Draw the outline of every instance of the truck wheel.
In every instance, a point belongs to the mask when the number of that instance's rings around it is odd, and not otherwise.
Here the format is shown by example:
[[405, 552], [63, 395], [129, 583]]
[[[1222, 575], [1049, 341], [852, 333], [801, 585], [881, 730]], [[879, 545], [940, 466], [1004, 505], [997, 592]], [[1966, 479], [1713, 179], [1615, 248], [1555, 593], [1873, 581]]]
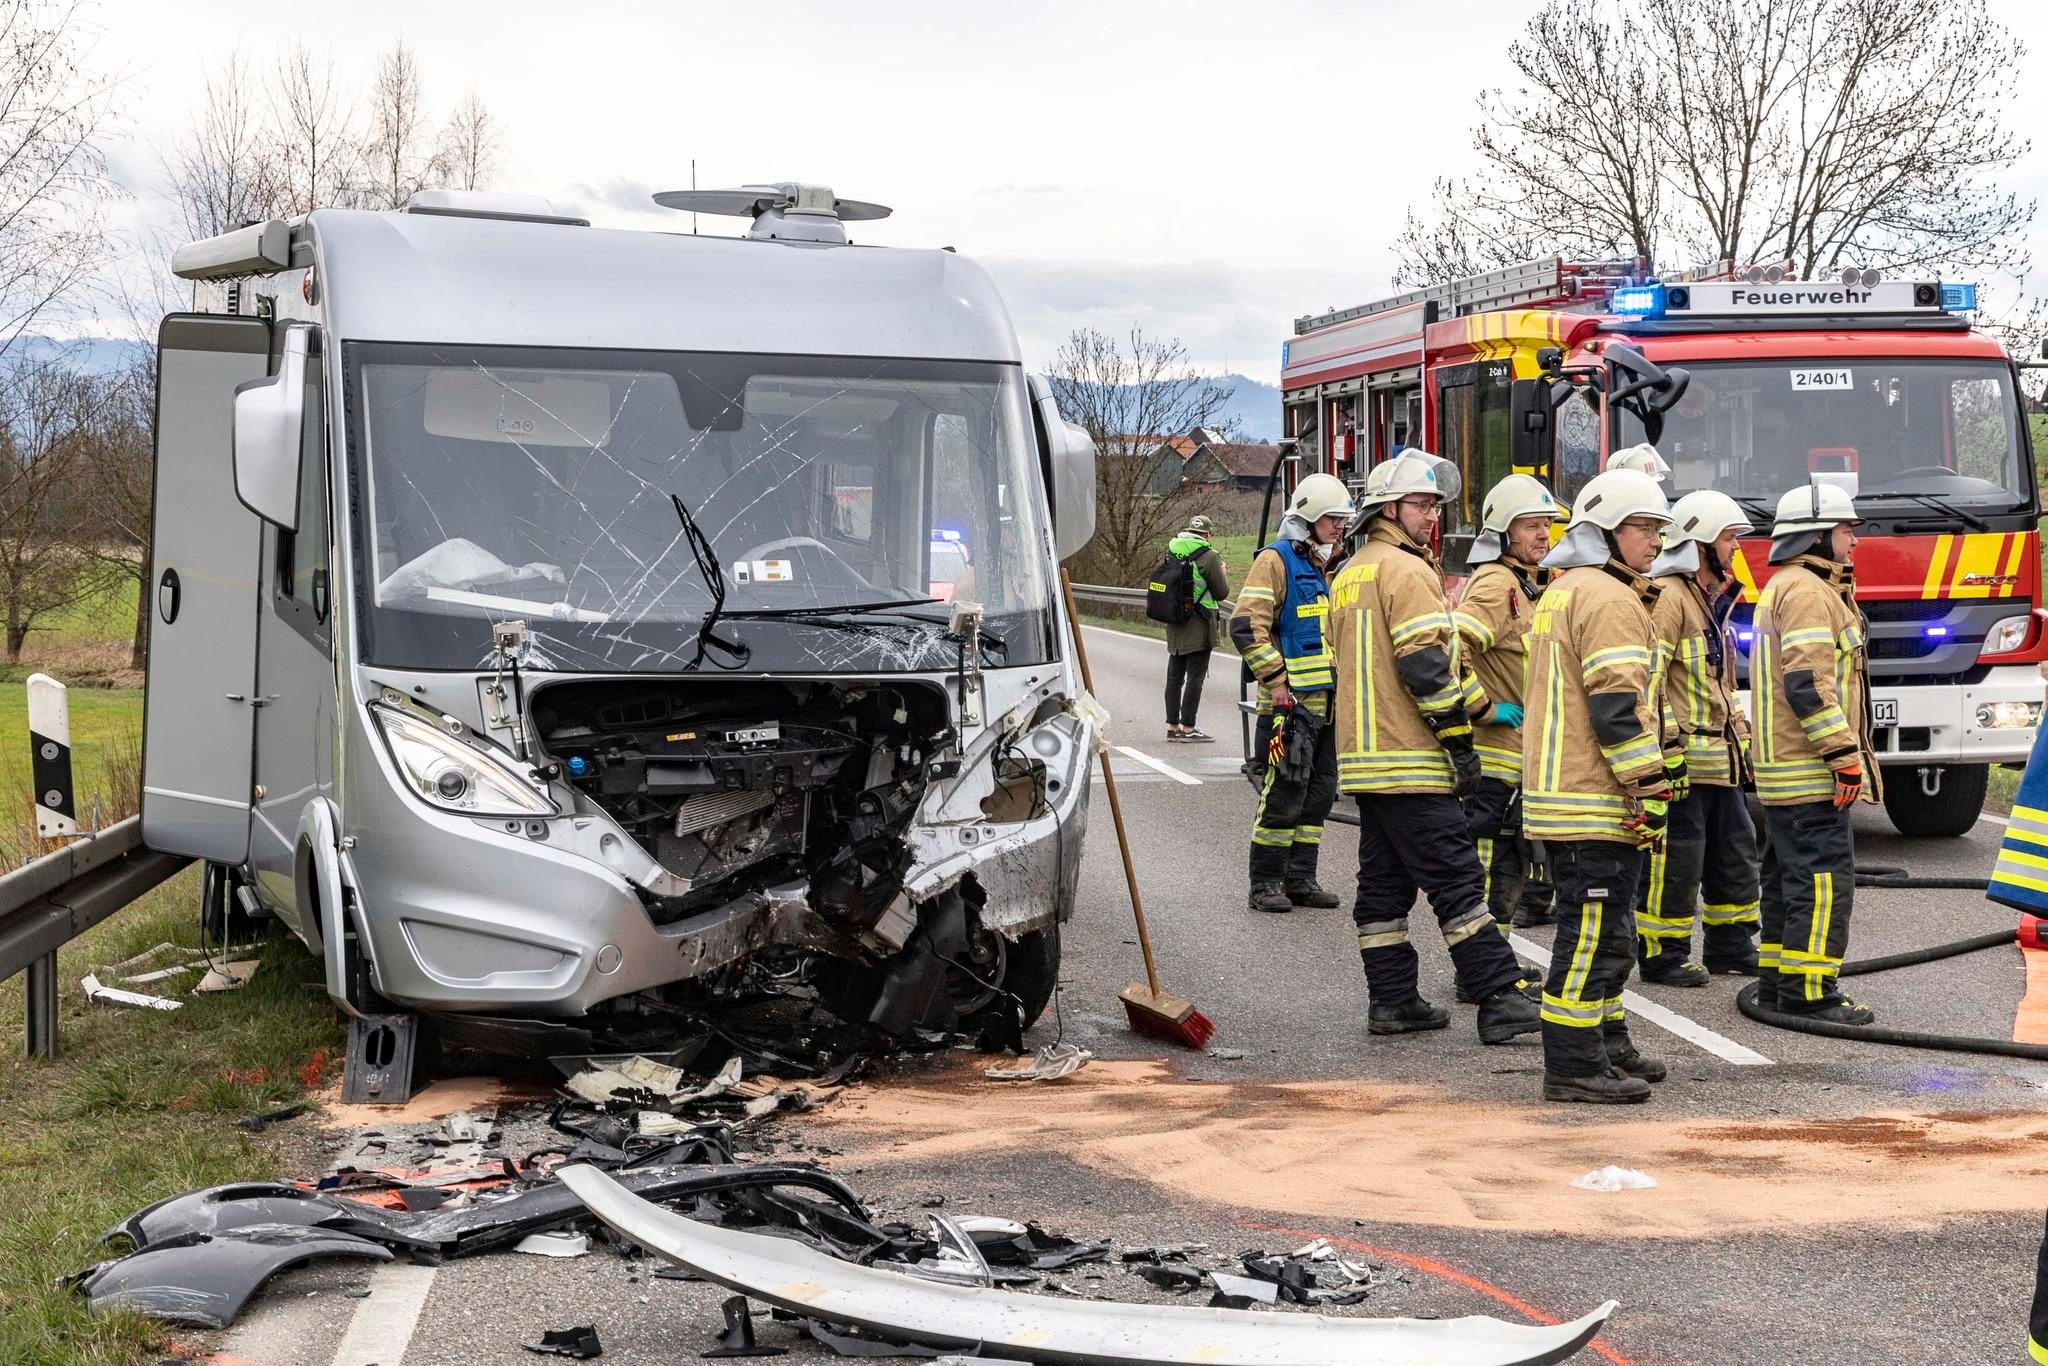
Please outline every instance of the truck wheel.
[[1058, 981], [1061, 947], [1059, 928], [1055, 926], [1045, 930], [1032, 932], [1007, 945], [1005, 974], [1001, 985], [1022, 1002], [1024, 1029], [1030, 1029], [1044, 1013]]
[[1886, 772], [1883, 802], [1888, 816], [1900, 833], [1915, 837], [1956, 837], [1970, 831], [1980, 815], [1988, 786], [1989, 764], [1949, 764], [1932, 766], [1942, 771], [1937, 794], [1930, 797], [1924, 792], [1918, 766], [1901, 765]]

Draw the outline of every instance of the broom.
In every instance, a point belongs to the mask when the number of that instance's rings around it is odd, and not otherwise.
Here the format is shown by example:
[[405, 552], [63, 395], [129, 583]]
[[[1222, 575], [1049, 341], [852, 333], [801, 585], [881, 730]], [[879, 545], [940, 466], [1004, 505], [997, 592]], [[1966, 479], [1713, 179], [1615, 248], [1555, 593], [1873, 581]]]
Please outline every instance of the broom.
[[[1163, 992], [1160, 985], [1111, 764], [1106, 752], [1101, 756], [1106, 790], [1114, 822], [1146, 972], [1146, 982], [1132, 982], [1120, 995], [1131, 1030], [1198, 1050], [1206, 1047], [1214, 1035], [1216, 1025], [1190, 1002]], [[1084, 687], [1093, 695], [1092, 681], [1067, 570], [1061, 567], [1061, 587]]]

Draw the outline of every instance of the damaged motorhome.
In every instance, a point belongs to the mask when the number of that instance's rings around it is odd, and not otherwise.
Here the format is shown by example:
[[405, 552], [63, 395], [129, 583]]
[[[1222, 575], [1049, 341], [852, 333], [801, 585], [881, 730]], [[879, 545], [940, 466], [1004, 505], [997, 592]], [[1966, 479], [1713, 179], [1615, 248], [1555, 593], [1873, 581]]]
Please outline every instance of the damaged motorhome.
[[323, 959], [328, 992], [354, 1019], [351, 1060], [381, 1096], [404, 1089], [410, 1020], [501, 1051], [588, 1053], [638, 1047], [705, 1003], [811, 983], [836, 1012], [897, 1032], [958, 1027], [994, 1007], [1035, 1019], [1051, 993], [1081, 854], [1096, 715], [1071, 664], [1055, 566], [1092, 535], [1094, 447], [1024, 370], [1009, 318], [986, 274], [953, 251], [852, 247], [842, 222], [888, 212], [814, 186], [661, 195], [666, 205], [751, 217], [746, 238], [597, 229], [526, 197], [427, 191], [396, 213], [321, 210], [188, 244], [174, 260], [202, 308], [162, 323], [142, 828], [150, 847], [206, 861], [209, 915], [274, 912]]

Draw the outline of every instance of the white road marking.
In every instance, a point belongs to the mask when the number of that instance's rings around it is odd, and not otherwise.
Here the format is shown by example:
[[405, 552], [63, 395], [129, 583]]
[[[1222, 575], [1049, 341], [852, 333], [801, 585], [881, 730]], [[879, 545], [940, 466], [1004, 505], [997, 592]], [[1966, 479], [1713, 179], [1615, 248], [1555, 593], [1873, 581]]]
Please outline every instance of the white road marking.
[[[1116, 637], [1124, 640], [1141, 642], [1159, 646], [1163, 651], [1165, 643], [1163, 639], [1132, 631], [1128, 631], [1082, 622], [1082, 629]], [[1212, 659], [1226, 659], [1234, 663], [1240, 658], [1235, 651], [1212, 647], [1211, 653]]]
[[401, 1261], [380, 1265], [371, 1276], [369, 1296], [359, 1302], [349, 1328], [333, 1355], [332, 1366], [361, 1366], [365, 1363], [377, 1363], [381, 1366], [400, 1366], [411, 1340], [434, 1279], [436, 1268]]
[[[1734, 1065], [1774, 1065], [1771, 1059], [1655, 1002], [1629, 991], [1623, 991], [1624, 1007], [1632, 1017], [1646, 1020]], [[1508, 938], [1515, 950], [1525, 958], [1540, 964], [1550, 962], [1550, 951], [1523, 936], [1510, 934]]]
[[1201, 780], [1131, 747], [1114, 744], [1110, 747], [1118, 753], [1127, 757], [1185, 785], [1203, 785]]
[[1994, 823], [2001, 826], [2010, 826], [2009, 818], [1986, 812], [1980, 812], [1980, 819]]

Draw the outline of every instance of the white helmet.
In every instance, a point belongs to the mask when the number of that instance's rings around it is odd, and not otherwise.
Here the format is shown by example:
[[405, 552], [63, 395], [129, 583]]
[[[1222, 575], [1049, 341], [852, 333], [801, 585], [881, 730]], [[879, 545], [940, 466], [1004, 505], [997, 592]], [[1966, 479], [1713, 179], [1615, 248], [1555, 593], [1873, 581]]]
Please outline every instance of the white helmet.
[[1456, 498], [1461, 490], [1461, 479], [1454, 463], [1422, 450], [1410, 449], [1373, 467], [1367, 476], [1364, 495], [1358, 502], [1362, 508], [1375, 508], [1411, 495], [1431, 495], [1444, 502]]
[[1779, 499], [1772, 531], [1774, 537], [1802, 531], [1823, 531], [1844, 523], [1855, 524], [1862, 520], [1849, 493], [1838, 485], [1817, 481], [1787, 492]]
[[1552, 521], [1565, 521], [1569, 515], [1544, 485], [1533, 476], [1517, 473], [1506, 476], [1489, 490], [1483, 503], [1481, 529], [1466, 556], [1467, 565], [1497, 562], [1505, 550], [1503, 537], [1511, 524], [1521, 517], [1541, 515]]
[[1612, 453], [1605, 464], [1605, 471], [1634, 470], [1650, 476], [1661, 484], [1670, 473], [1670, 468], [1652, 444], [1641, 443]]
[[1824, 536], [1836, 525], [1861, 523], [1852, 496], [1836, 484], [1815, 480], [1807, 485], [1788, 491], [1779, 500], [1771, 533], [1773, 539], [1768, 558], [1769, 563], [1778, 564], [1820, 548]]
[[1671, 511], [1658, 481], [1647, 473], [1634, 469], [1611, 469], [1587, 481], [1574, 502], [1571, 520], [1572, 526], [1589, 525], [1610, 533], [1630, 517], [1653, 518], [1660, 522], [1671, 522]]
[[1337, 515], [1348, 519], [1356, 512], [1349, 491], [1341, 480], [1326, 473], [1312, 473], [1302, 479], [1287, 504], [1285, 515], [1299, 518], [1311, 525], [1325, 516]]
[[1671, 523], [1665, 530], [1665, 545], [1673, 546], [1685, 541], [1711, 544], [1732, 526], [1743, 534], [1755, 530], [1748, 515], [1734, 499], [1718, 490], [1702, 489], [1683, 495], [1670, 509]]

